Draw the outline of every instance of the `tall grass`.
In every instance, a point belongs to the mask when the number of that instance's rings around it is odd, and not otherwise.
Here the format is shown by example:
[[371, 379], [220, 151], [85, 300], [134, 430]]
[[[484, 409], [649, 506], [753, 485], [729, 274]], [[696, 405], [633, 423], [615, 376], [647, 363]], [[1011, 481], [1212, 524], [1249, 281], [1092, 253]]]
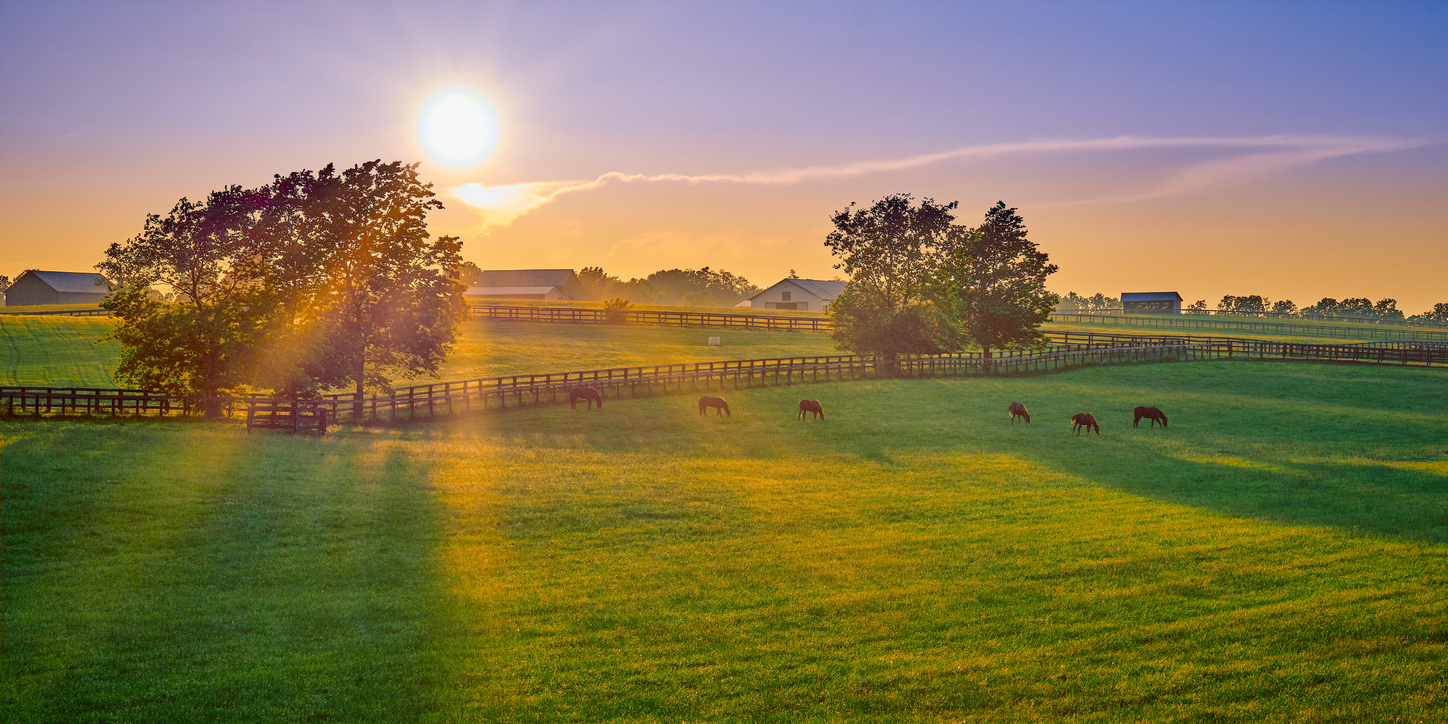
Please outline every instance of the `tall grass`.
[[[8, 422], [3, 427], [3, 709], [12, 721], [844, 721], [1441, 721], [1448, 713], [1442, 666], [1448, 634], [1448, 453], [1448, 378], [1432, 370], [1214, 362], [1089, 369], [1039, 378], [864, 382], [726, 392], [735, 416], [700, 418], [687, 398], [612, 400], [603, 411], [549, 408], [392, 429], [297, 437], [204, 424]], [[1130, 427], [1132, 406], [1158, 405], [1172, 418], [1168, 430]], [[1072, 436], [1067, 418], [1084, 410], [1102, 420], [1102, 435]], [[794, 419], [799, 397], [821, 398], [829, 417], [818, 423]], [[1030, 406], [1032, 424], [1008, 423], [1008, 402]]]

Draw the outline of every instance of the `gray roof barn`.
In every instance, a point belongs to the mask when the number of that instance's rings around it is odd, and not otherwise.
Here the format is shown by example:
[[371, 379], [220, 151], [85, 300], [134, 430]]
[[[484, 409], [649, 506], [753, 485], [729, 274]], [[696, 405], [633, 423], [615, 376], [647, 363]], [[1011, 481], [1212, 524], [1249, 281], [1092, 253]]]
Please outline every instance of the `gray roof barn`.
[[98, 302], [109, 293], [109, 282], [103, 275], [92, 272], [65, 272], [30, 270], [21, 274], [6, 291], [5, 300], [6, 306], [90, 303]]
[[572, 269], [535, 269], [531, 270], [484, 270], [474, 286], [465, 292], [466, 297], [554, 299], [574, 300], [579, 298], [583, 289]]
[[1173, 314], [1179, 314], [1181, 310], [1182, 297], [1176, 292], [1164, 292], [1122, 293], [1121, 297], [1124, 313]]
[[1123, 293], [1121, 295], [1122, 302], [1131, 301], [1183, 301], [1183, 299], [1178, 293], [1174, 292]]
[[844, 291], [847, 283], [843, 281], [786, 278], [753, 296], [749, 300], [749, 306], [756, 308], [809, 311], [825, 311], [829, 304]]

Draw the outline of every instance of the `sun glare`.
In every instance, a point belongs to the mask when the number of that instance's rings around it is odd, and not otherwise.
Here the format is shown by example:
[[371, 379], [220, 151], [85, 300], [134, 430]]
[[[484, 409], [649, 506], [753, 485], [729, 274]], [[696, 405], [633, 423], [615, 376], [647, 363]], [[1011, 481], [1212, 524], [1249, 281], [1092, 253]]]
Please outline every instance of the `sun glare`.
[[425, 106], [420, 116], [418, 132], [423, 146], [434, 159], [446, 165], [459, 167], [476, 165], [488, 157], [496, 139], [496, 121], [490, 105], [480, 96], [470, 91], [450, 90], [435, 95]]

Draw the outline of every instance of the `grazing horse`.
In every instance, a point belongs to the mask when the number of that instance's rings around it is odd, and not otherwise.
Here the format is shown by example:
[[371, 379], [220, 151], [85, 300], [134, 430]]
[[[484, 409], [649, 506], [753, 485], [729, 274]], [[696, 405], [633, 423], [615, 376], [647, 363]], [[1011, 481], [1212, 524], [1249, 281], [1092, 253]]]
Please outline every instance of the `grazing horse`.
[[1153, 428], [1158, 420], [1164, 429], [1167, 427], [1167, 416], [1157, 408], [1153, 407], [1136, 407], [1134, 410], [1134, 419], [1133, 426], [1136, 427], [1141, 419], [1149, 419]]
[[1087, 413], [1079, 413], [1070, 418], [1073, 425], [1073, 431], [1079, 434], [1080, 430], [1085, 429], [1088, 433], [1094, 428], [1096, 434], [1100, 435], [1099, 425], [1093, 416]]
[[592, 409], [594, 402], [597, 402], [599, 409], [601, 409], [603, 401], [602, 395], [595, 389], [590, 387], [575, 387], [570, 390], [569, 395], [570, 406], [576, 410], [576, 402], [580, 400], [587, 400], [587, 409]]
[[804, 419], [806, 413], [814, 413], [814, 419], [824, 419], [824, 413], [820, 401], [804, 399], [799, 401], [799, 408], [798, 419]]
[[1030, 421], [1030, 416], [1025, 406], [1017, 402], [1012, 402], [1009, 406], [1009, 416], [1013, 425], [1017, 417], [1023, 418], [1028, 425]]
[[723, 398], [706, 396], [701, 396], [698, 401], [698, 409], [701, 416], [705, 415], [706, 408], [715, 408], [717, 417], [726, 414], [732, 417], [728, 404]]

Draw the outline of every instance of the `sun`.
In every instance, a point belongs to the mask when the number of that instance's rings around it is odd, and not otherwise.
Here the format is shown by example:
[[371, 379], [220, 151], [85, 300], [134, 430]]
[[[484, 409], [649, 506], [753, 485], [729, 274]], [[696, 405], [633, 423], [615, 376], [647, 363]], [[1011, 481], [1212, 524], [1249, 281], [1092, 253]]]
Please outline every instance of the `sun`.
[[418, 132], [420, 141], [431, 157], [446, 165], [460, 167], [476, 165], [485, 159], [493, 148], [497, 135], [496, 117], [487, 101], [474, 92], [463, 90], [449, 90], [437, 94], [426, 103], [419, 117]]

